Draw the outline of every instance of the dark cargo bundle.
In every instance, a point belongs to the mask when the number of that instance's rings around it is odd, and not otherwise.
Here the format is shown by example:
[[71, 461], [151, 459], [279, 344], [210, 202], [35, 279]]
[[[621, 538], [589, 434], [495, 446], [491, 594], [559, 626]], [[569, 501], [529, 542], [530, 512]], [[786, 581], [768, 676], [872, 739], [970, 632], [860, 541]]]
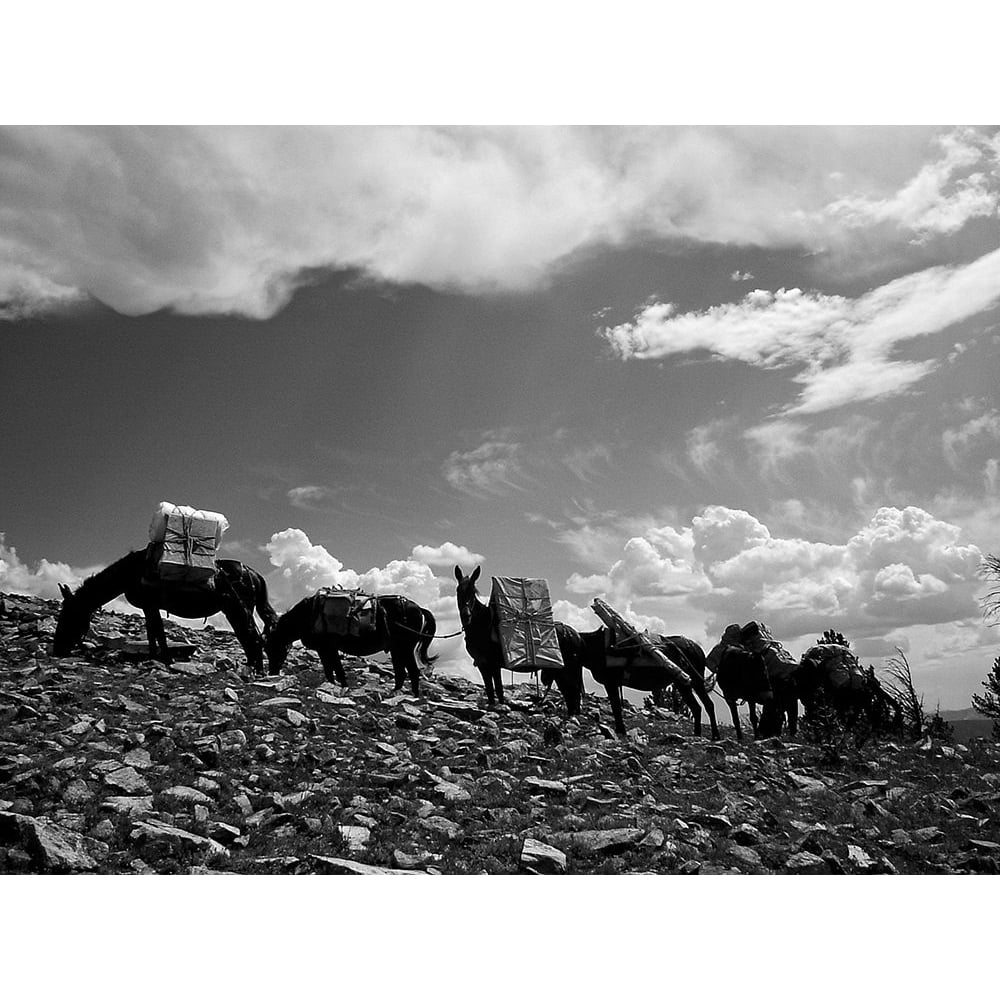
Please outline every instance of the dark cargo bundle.
[[506, 667], [512, 671], [531, 672], [544, 668], [558, 669], [564, 666], [558, 642], [547, 581], [540, 579], [492, 577], [491, 604], [494, 609], [497, 627]]
[[800, 663], [770, 632], [765, 624], [751, 620], [741, 629], [741, 641], [743, 646], [752, 652], [760, 653], [765, 660], [768, 677], [773, 681], [791, 678]]
[[315, 615], [313, 623], [313, 634], [319, 636], [325, 635], [356, 636], [365, 635], [375, 629], [378, 598], [374, 595], [358, 590], [347, 590], [335, 588], [321, 588], [315, 596]]

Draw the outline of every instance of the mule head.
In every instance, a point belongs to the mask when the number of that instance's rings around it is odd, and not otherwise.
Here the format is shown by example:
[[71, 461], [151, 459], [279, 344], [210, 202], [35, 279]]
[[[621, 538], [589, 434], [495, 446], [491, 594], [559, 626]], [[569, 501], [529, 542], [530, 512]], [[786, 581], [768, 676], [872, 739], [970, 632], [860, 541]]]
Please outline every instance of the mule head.
[[290, 644], [280, 638], [277, 627], [272, 626], [265, 631], [263, 638], [264, 651], [267, 658], [269, 675], [276, 675], [280, 672], [286, 661]]
[[477, 566], [469, 576], [465, 576], [460, 567], [455, 565], [455, 576], [457, 581], [456, 594], [456, 599], [463, 627], [466, 627], [471, 619], [477, 603], [478, 592], [476, 586], [476, 582], [480, 575], [481, 567]]
[[77, 595], [66, 585], [60, 584], [59, 588], [63, 601], [57, 621], [52, 650], [52, 655], [56, 657], [69, 656], [76, 645], [90, 628], [93, 609], [86, 607]]

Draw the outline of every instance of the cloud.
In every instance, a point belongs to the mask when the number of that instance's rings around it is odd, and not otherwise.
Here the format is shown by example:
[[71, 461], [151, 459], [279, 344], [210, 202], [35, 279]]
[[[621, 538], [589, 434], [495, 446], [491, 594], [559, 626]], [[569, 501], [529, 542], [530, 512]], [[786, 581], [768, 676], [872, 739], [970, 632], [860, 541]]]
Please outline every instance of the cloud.
[[938, 161], [924, 165], [912, 179], [896, 192], [886, 197], [847, 196], [836, 200], [825, 208], [825, 214], [843, 220], [848, 226], [862, 228], [885, 222], [890, 222], [919, 234], [955, 232], [972, 218], [995, 215], [1000, 199], [997, 189], [998, 148], [996, 142], [969, 129], [961, 129], [935, 139], [942, 151]]
[[794, 380], [804, 385], [796, 403], [785, 408], [785, 415], [818, 413], [852, 403], [893, 396], [913, 386], [938, 366], [938, 361], [904, 361], [892, 356], [899, 345], [946, 329], [996, 306], [1000, 300], [1000, 250], [995, 250], [967, 264], [954, 267], [934, 267], [901, 277], [855, 298], [789, 289], [751, 291], [740, 301], [680, 314], [672, 303], [654, 302], [643, 307], [630, 322], [601, 330], [602, 335], [622, 359], [655, 359], [698, 351], [767, 369], [795, 369]]
[[755, 280], [755, 276], [751, 273], [737, 269], [730, 274], [730, 279], [733, 281], [746, 281]]
[[43, 557], [33, 570], [21, 561], [14, 547], [6, 545], [4, 532], [0, 532], [0, 591], [26, 595], [47, 599], [60, 599], [59, 584], [75, 588], [88, 576], [97, 571], [100, 567], [77, 569], [61, 562], [51, 562]]
[[606, 596], [620, 611], [662, 620], [670, 631], [682, 631], [681, 624], [714, 641], [729, 621], [764, 620], [779, 638], [810, 637], [832, 627], [859, 639], [901, 643], [897, 630], [951, 623], [963, 628], [978, 615], [980, 549], [962, 540], [962, 529], [915, 507], [884, 507], [842, 542], [828, 542], [773, 535], [767, 526], [747, 511], [715, 505], [707, 507], [686, 526], [659, 525], [621, 542], [620, 555], [605, 572], [573, 576], [566, 582], [569, 592], [589, 596]]
[[301, 509], [313, 509], [316, 504], [321, 502], [330, 496], [330, 491], [324, 487], [316, 486], [301, 486], [288, 489], [287, 494], [292, 506]]
[[117, 127], [12, 127], [0, 131], [0, 213], [5, 220], [0, 245], [0, 317], [13, 320], [87, 295], [131, 316], [168, 308], [184, 314], [231, 313], [260, 319], [274, 315], [317, 269], [352, 269], [378, 281], [471, 291], [527, 289], [542, 285], [561, 262], [583, 247], [665, 239], [771, 247], [797, 245], [816, 250], [885, 220], [916, 230], [950, 231], [995, 203], [994, 143], [967, 130], [949, 139], [936, 129], [750, 128]]
[[480, 564], [484, 561], [484, 557], [478, 553], [470, 551], [466, 546], [457, 545], [451, 542], [445, 542], [438, 546], [416, 545], [412, 551], [412, 558], [432, 566], [443, 566], [449, 569], [456, 565], [461, 565], [467, 568], [476, 564]]
[[444, 462], [443, 469], [445, 479], [454, 488], [474, 496], [491, 495], [502, 495], [510, 492], [523, 490], [526, 476], [523, 466], [523, 448], [518, 442], [505, 438], [491, 436], [476, 448], [465, 452], [453, 451]]
[[962, 467], [970, 455], [987, 450], [994, 450], [1000, 437], [1000, 412], [993, 408], [967, 421], [957, 428], [946, 428], [942, 434], [942, 446], [945, 458], [949, 465], [956, 470]]

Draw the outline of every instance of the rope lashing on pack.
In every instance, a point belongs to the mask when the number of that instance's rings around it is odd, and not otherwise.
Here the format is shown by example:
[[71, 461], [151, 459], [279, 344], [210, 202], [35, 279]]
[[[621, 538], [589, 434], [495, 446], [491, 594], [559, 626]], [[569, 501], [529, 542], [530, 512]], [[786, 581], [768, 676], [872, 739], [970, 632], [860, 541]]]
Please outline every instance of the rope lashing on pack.
[[428, 633], [415, 629], [413, 629], [401, 623], [394, 623], [391, 627], [405, 630], [419, 636], [431, 639], [441, 639], [454, 637], [460, 635], [465, 631], [464, 627], [456, 632], [442, 635]]

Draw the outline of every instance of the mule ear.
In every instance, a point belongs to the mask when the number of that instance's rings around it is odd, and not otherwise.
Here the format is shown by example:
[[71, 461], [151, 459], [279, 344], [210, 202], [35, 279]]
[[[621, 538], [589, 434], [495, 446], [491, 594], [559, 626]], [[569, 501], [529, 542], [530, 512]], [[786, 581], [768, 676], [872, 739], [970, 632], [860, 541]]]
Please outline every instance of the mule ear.
[[470, 580], [474, 583], [476, 582], [480, 575], [481, 570], [481, 566], [477, 566], [471, 575]]
[[63, 584], [59, 584], [59, 589], [63, 599], [66, 600], [72, 597], [72, 591], [67, 585]]
[[457, 581], [461, 582], [463, 578], [463, 573], [460, 566], [456, 565], [454, 569], [455, 576]]

